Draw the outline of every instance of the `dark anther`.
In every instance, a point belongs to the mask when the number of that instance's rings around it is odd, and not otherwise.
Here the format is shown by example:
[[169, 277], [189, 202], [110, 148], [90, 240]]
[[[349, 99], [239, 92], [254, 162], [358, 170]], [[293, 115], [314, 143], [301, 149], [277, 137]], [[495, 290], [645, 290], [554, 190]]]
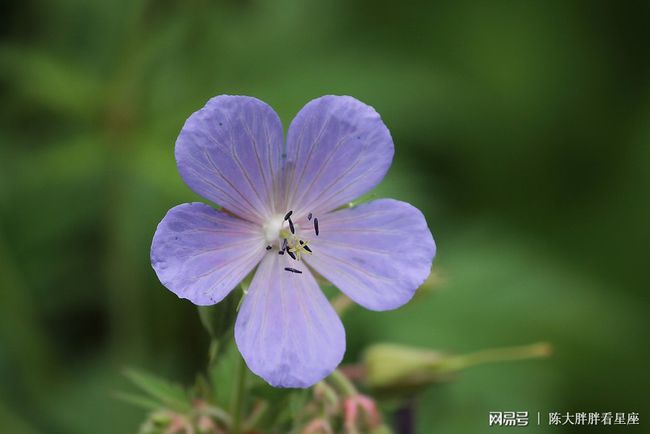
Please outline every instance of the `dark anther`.
[[302, 271], [289, 267], [288, 267], [283, 268], [287, 271], [294, 273], [301, 274], [302, 274]]
[[267, 245], [266, 248], [266, 250], [271, 250], [272, 248], [272, 246], [271, 245]]
[[300, 245], [303, 245], [304, 243], [304, 241], [303, 240], [299, 240]]
[[309, 221], [310, 220], [312, 219], [312, 213], [310, 212], [307, 217]]
[[295, 234], [295, 230], [294, 225], [291, 219], [289, 218], [288, 220], [291, 233], [294, 234]]
[[284, 250], [281, 250], [277, 253], [280, 255], [284, 255]]
[[289, 220], [289, 219], [291, 216], [293, 212], [294, 211], [290, 211], [284, 216], [284, 220], [286, 221]]
[[288, 250], [287, 249], [287, 253], [292, 259], [296, 260], [296, 257], [294, 253]]
[[282, 247], [281, 249], [282, 251], [287, 250], [287, 240], [286, 237], [283, 241]]
[[319, 229], [318, 218], [314, 218], [314, 226], [315, 232], [318, 237], [319, 234]]
[[308, 247], [310, 246], [305, 245], [304, 248], [305, 250], [311, 253], [312, 253], [312, 250]]

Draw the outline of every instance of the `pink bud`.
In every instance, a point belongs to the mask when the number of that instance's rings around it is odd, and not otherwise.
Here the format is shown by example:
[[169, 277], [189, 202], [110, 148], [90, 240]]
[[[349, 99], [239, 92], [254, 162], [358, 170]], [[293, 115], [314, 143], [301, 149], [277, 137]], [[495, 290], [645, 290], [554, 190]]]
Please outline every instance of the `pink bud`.
[[302, 434], [333, 434], [333, 431], [328, 421], [324, 419], [314, 419], [306, 426], [302, 432]]
[[346, 399], [343, 404], [344, 412], [344, 422], [346, 430], [350, 433], [358, 433], [357, 425], [359, 414], [359, 409], [361, 409], [365, 418], [365, 424], [371, 429], [378, 427], [381, 423], [381, 417], [375, 402], [372, 399], [365, 395], [357, 394]]

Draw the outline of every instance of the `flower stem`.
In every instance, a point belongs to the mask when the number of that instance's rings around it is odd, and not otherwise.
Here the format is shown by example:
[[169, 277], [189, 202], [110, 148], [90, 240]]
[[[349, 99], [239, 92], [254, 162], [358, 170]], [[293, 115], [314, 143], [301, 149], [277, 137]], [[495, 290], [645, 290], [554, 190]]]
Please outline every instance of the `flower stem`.
[[238, 365], [237, 363], [235, 378], [235, 386], [233, 392], [233, 398], [231, 410], [232, 422], [232, 434], [241, 434], [242, 416], [245, 398], [247, 367], [243, 358], [241, 356]]
[[442, 368], [446, 371], [458, 371], [473, 366], [490, 362], [546, 357], [550, 355], [552, 351], [551, 345], [544, 342], [516, 347], [498, 348], [479, 351], [468, 354], [449, 357], [443, 364]]
[[340, 370], [336, 369], [327, 379], [344, 397], [348, 397], [353, 396], [359, 393], [354, 385]]

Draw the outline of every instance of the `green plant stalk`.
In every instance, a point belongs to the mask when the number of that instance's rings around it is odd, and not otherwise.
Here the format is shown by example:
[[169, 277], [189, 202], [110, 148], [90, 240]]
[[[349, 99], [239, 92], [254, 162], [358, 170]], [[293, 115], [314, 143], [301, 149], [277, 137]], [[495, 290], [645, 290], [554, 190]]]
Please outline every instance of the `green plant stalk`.
[[344, 397], [348, 397], [353, 396], [359, 393], [354, 385], [340, 370], [336, 369], [327, 379]]
[[442, 362], [439, 368], [441, 371], [448, 372], [460, 371], [469, 367], [486, 363], [542, 357], [546, 357], [550, 355], [552, 351], [551, 345], [544, 342], [529, 345], [513, 347], [489, 349], [463, 355], [451, 356]]
[[245, 432], [253, 430], [269, 408], [269, 404], [265, 401], [258, 401], [253, 407], [253, 408], [247, 419], [245, 420], [244, 427]]
[[233, 398], [231, 411], [232, 421], [232, 434], [241, 434], [242, 420], [242, 414], [244, 405], [246, 388], [246, 383], [247, 367], [243, 358], [244, 357], [240, 357], [236, 373], [236, 379], [233, 394]]

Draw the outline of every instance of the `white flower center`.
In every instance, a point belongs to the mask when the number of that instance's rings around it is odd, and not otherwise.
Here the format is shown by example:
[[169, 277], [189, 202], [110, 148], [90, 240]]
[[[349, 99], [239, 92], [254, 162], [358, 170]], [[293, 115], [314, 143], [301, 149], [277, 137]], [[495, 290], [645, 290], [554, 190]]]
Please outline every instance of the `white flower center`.
[[265, 240], [270, 244], [274, 244], [280, 240], [280, 233], [283, 228], [286, 224], [283, 218], [283, 215], [274, 215], [263, 227], [265, 236]]
[[[266, 222], [263, 226], [264, 237], [267, 244], [266, 249], [269, 253], [276, 253], [280, 255], [286, 255], [291, 260], [296, 261], [300, 261], [302, 255], [308, 255], [312, 254], [312, 250], [309, 246], [309, 240], [301, 238], [299, 225], [291, 219], [294, 211], [290, 211], [284, 215], [275, 215]], [[319, 233], [318, 219], [313, 217], [311, 212], [304, 218], [298, 218], [303, 223], [313, 222], [313, 229], [317, 237]], [[300, 274], [303, 272], [293, 267], [285, 267], [284, 270]]]

